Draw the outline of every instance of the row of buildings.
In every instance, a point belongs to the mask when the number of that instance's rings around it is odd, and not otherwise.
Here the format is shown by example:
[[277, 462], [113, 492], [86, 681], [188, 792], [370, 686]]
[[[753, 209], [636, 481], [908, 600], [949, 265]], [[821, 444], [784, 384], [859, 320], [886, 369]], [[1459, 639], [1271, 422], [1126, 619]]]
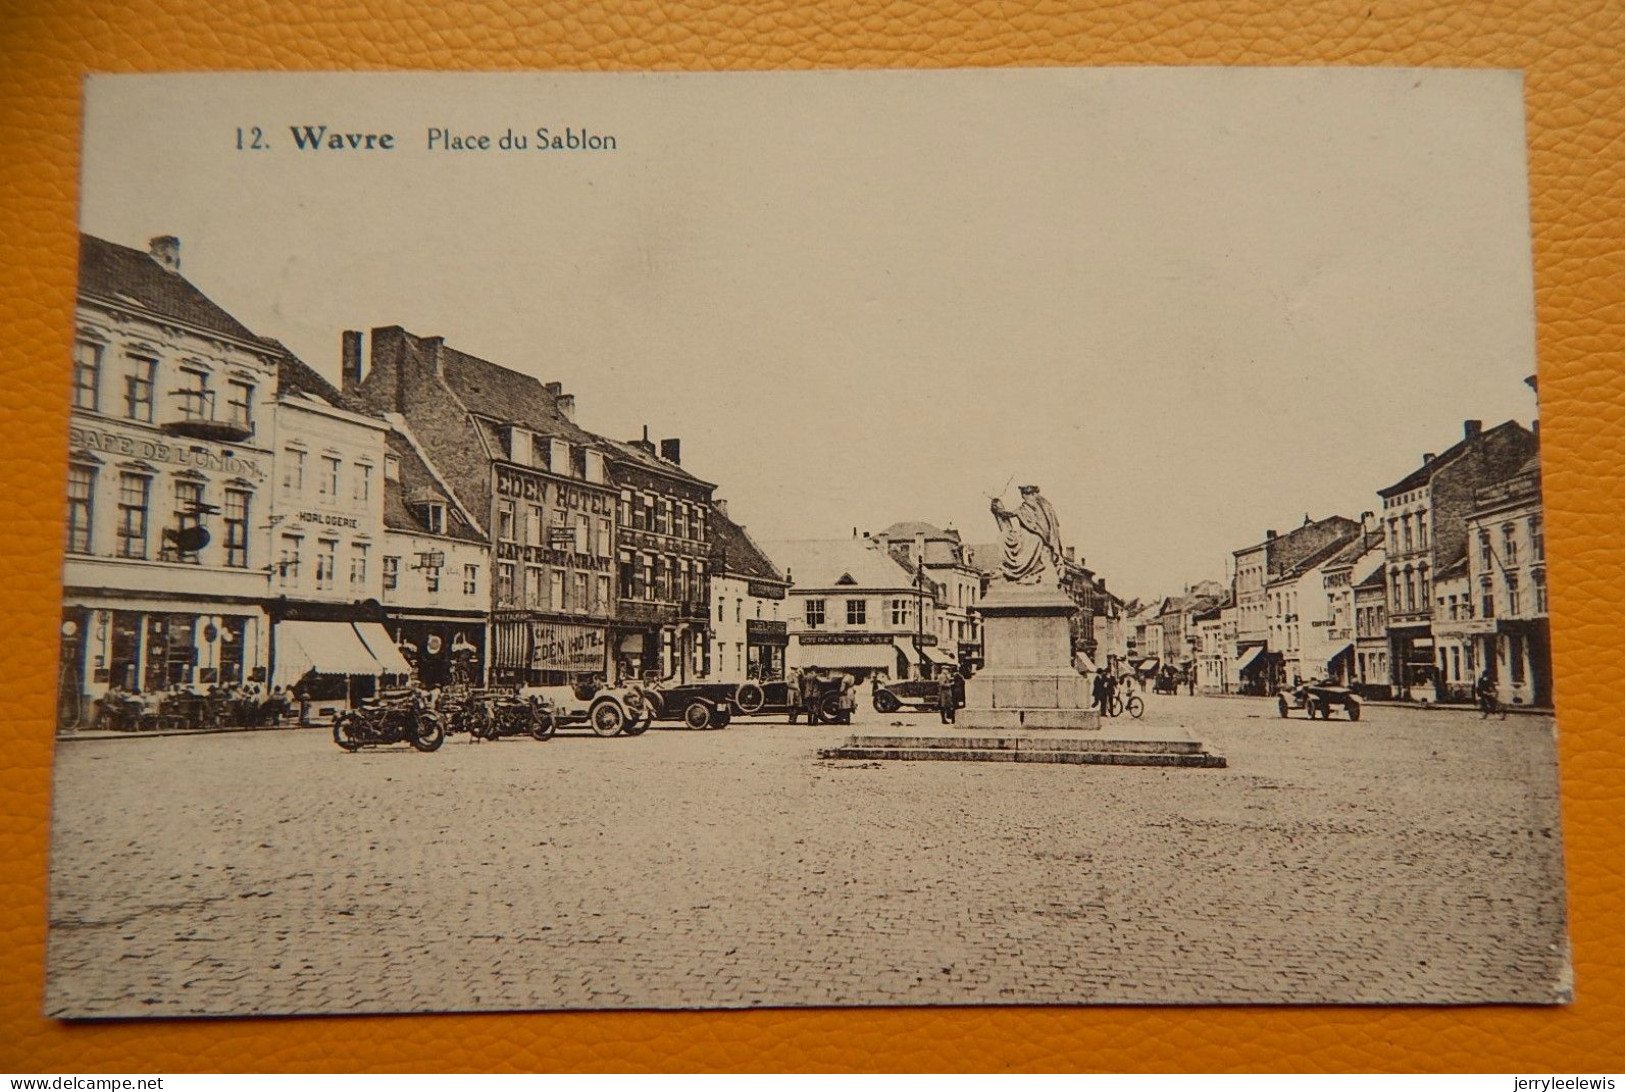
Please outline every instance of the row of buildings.
[[[1551, 706], [1551, 670], [1538, 431], [1511, 420], [1486, 430], [1478, 420], [1467, 420], [1459, 439], [1441, 452], [1424, 454], [1417, 469], [1376, 492], [1382, 506], [1353, 517], [1308, 518], [1288, 532], [1267, 531], [1262, 541], [1233, 552], [1230, 588], [1209, 584], [1158, 606], [1160, 654], [1205, 692], [1268, 693], [1299, 680], [1330, 679], [1373, 697], [1425, 701], [1471, 701], [1476, 681], [1487, 676], [1508, 704]], [[1146, 633], [1143, 614], [1132, 614], [1137, 636]]]
[[454, 681], [557, 683], [578, 675], [740, 678], [785, 667], [787, 580], [715, 497], [716, 486], [684, 468], [678, 439], [617, 441], [578, 426], [574, 398], [561, 388], [394, 326], [341, 335], [339, 385], [329, 381], [278, 342], [250, 330], [181, 275], [179, 240], [161, 236], [145, 251], [83, 236], [73, 361], [59, 698], [63, 723], [82, 722], [95, 699], [114, 687], [136, 693], [245, 684], [298, 687], [317, 702], [349, 702], [391, 676], [415, 675], [430, 686]]
[[[392, 677], [414, 676], [427, 685], [557, 683], [580, 677], [742, 680], [811, 665], [900, 678], [979, 666], [982, 641], [976, 607], [998, 562], [997, 546], [964, 544], [957, 531], [914, 522], [834, 541], [785, 541], [762, 548], [730, 514], [715, 485], [684, 467], [679, 439], [613, 439], [582, 427], [573, 395], [550, 383], [394, 325], [340, 334], [335, 384], [275, 340], [251, 331], [180, 274], [180, 241], [161, 236], [144, 251], [83, 235], [73, 364], [59, 700], [64, 724], [82, 723], [109, 689], [141, 694], [253, 684], [299, 690], [318, 710], [358, 700]], [[1083, 658], [1121, 651], [1123, 604], [1070, 552], [1062, 584], [1079, 604], [1073, 646]]]

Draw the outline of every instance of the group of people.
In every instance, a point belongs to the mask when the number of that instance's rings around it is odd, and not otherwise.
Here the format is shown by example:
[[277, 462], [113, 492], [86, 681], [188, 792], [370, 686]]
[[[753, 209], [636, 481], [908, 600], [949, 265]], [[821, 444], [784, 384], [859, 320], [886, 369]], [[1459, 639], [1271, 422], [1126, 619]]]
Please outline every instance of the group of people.
[[839, 670], [829, 670], [810, 665], [799, 669], [793, 669], [786, 674], [787, 704], [791, 711], [789, 715], [793, 723], [799, 713], [804, 713], [809, 724], [821, 724], [827, 719], [840, 723], [849, 722], [856, 707], [855, 693], [856, 681], [851, 675]]
[[177, 682], [161, 689], [138, 691], [116, 684], [94, 702], [93, 724], [101, 729], [132, 730], [165, 726], [164, 718], [174, 718], [177, 727], [191, 728], [276, 723], [291, 712], [295, 698], [284, 688], [278, 685], [267, 692], [256, 682], [243, 683], [234, 681], [200, 688], [193, 684]]

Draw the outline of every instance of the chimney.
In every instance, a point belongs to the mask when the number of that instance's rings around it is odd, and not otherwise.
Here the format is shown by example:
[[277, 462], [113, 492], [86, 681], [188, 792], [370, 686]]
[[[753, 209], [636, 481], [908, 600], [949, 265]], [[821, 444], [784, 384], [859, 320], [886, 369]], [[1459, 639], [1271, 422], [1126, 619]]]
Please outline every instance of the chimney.
[[177, 274], [180, 269], [180, 239], [172, 235], [161, 235], [149, 240], [149, 255], [165, 270]]
[[1277, 539], [1277, 531], [1273, 529], [1266, 530], [1266, 540], [1271, 541]]
[[362, 359], [364, 342], [364, 336], [361, 331], [345, 330], [341, 336], [341, 387], [348, 389], [360, 384], [364, 375]]
[[680, 438], [668, 438], [660, 441], [660, 454], [663, 459], [676, 465], [680, 465], [681, 461], [680, 452]]
[[1064, 554], [1067, 561], [1072, 562], [1076, 562], [1076, 554], [1075, 547], [1069, 546], [1064, 548]]
[[1436, 453], [1423, 453], [1422, 458], [1423, 467], [1432, 463], [1436, 457]]
[[574, 422], [576, 411], [576, 400], [574, 394], [557, 394], [554, 400], [556, 408], [561, 417], [570, 422]]
[[555, 398], [559, 397], [563, 393], [561, 382], [554, 381], [544, 384], [544, 389], [547, 394]]
[[426, 350], [431, 364], [433, 373], [437, 376], [444, 376], [444, 364], [443, 353], [444, 337], [436, 336], [422, 339], [422, 343]]
[[719, 511], [723, 517], [728, 518], [728, 503], [726, 499], [713, 499], [713, 505]]
[[923, 531], [917, 533], [915, 537], [913, 560], [916, 565], [923, 567], [925, 560], [925, 535]]
[[1464, 438], [1468, 440], [1474, 439], [1480, 435], [1482, 431], [1482, 420], [1469, 419], [1464, 421]]
[[648, 426], [644, 425], [641, 439], [636, 439], [630, 441], [630, 445], [651, 455], [655, 454], [656, 449], [654, 444], [649, 438]]

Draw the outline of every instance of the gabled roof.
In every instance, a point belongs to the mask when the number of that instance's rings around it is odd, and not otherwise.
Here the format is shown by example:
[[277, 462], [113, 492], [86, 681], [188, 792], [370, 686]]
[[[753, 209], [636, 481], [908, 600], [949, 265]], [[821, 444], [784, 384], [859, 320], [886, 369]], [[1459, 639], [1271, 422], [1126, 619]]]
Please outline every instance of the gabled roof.
[[294, 354], [278, 340], [271, 338], [260, 338], [261, 343], [277, 354], [277, 393], [279, 397], [302, 394], [353, 413], [375, 417], [379, 416], [357, 399], [345, 394]]
[[891, 525], [877, 534], [896, 540], [907, 539], [911, 540], [921, 535], [928, 539], [939, 538], [950, 538], [955, 541], [959, 540], [958, 531], [944, 530], [922, 521], [902, 521]]
[[443, 345], [439, 349], [443, 376], [449, 388], [470, 412], [504, 423], [510, 423], [544, 435], [568, 440], [574, 443], [602, 448], [601, 438], [577, 426], [560, 412], [555, 398], [537, 378]]
[[599, 437], [600, 442], [610, 449], [612, 457], [650, 470], [690, 481], [697, 484], [714, 488], [714, 483], [708, 482], [687, 471], [680, 465], [647, 450], [635, 442], [622, 441]]
[[715, 571], [751, 579], [783, 583], [785, 578], [775, 567], [771, 560], [741, 526], [733, 522], [719, 507], [711, 505], [708, 523], [712, 559]]
[[764, 550], [781, 565], [797, 589], [833, 588], [839, 586], [842, 577], [850, 577], [853, 587], [893, 590], [912, 588], [912, 578], [896, 559], [859, 539], [838, 539], [834, 540], [791, 540], [763, 543]]
[[407, 436], [393, 427], [386, 435], [387, 453], [395, 457], [399, 468], [399, 482], [384, 478], [384, 521], [387, 529], [412, 533], [430, 534], [424, 514], [415, 502], [431, 498], [446, 505], [446, 521], [443, 536], [485, 546], [486, 541], [454, 500], [449, 489], [435, 475]]
[[1346, 545], [1324, 564], [1327, 571], [1351, 567], [1370, 550], [1375, 548], [1381, 541], [1380, 537], [1374, 534], [1369, 537], [1363, 532], [1350, 538]]
[[1309, 554], [1278, 576], [1266, 581], [1271, 584], [1296, 579], [1340, 554], [1351, 542], [1359, 539], [1361, 535], [1357, 534], [1351, 538], [1346, 536], [1335, 539]]
[[1379, 496], [1385, 498], [1419, 488], [1431, 481], [1433, 476], [1468, 452], [1477, 443], [1482, 443], [1495, 435], [1509, 431], [1523, 431], [1523, 427], [1515, 421], [1509, 420], [1500, 425], [1472, 436], [1464, 438], [1393, 485], [1377, 490]]
[[1371, 588], [1382, 589], [1386, 588], [1384, 567], [1379, 566], [1355, 585], [1356, 589], [1367, 589]]
[[216, 304], [177, 272], [166, 269], [145, 251], [123, 246], [80, 233], [79, 294], [116, 305], [135, 306], [153, 315], [171, 319], [192, 327], [248, 343], [261, 343], [248, 328]]
[[1441, 568], [1434, 578], [1435, 587], [1440, 582], [1456, 578], [1467, 577], [1469, 570], [1469, 560], [1467, 555], [1464, 551], [1460, 557]]

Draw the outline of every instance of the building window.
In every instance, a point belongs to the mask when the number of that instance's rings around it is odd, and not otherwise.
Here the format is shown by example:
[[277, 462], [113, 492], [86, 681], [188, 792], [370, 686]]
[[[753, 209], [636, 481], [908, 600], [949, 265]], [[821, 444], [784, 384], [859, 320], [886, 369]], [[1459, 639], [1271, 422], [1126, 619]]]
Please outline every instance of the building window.
[[526, 533], [525, 541], [532, 546], [545, 546], [544, 536], [545, 532], [545, 510], [542, 505], [532, 504], [527, 506], [525, 529]]
[[905, 599], [892, 599], [890, 606], [890, 618], [892, 627], [901, 627], [909, 624], [909, 601]]
[[602, 557], [612, 557], [613, 543], [613, 534], [611, 521], [606, 518], [602, 518], [597, 521], [598, 533], [596, 555]]
[[67, 501], [68, 499], [66, 549], [71, 552], [86, 553], [91, 552], [93, 501], [96, 472], [93, 467], [81, 465], [69, 465]]
[[575, 532], [574, 549], [577, 554], [586, 555], [591, 553], [590, 537], [591, 519], [587, 514], [578, 514], [575, 521]]
[[147, 532], [150, 479], [142, 474], [125, 472], [120, 476], [118, 542], [117, 553], [120, 558], [143, 559], [147, 556]]
[[863, 599], [848, 599], [846, 603], [846, 622], [849, 627], [860, 627], [867, 624], [867, 601]]
[[736, 623], [742, 623], [743, 619], [743, 599], [736, 596]]
[[602, 614], [608, 614], [611, 610], [611, 581], [607, 575], [597, 575], [595, 579], [595, 599], [593, 605], [593, 613]]
[[1542, 518], [1537, 515], [1529, 518], [1529, 531], [1531, 542], [1532, 558], [1537, 561], [1545, 560], [1543, 523]]
[[302, 537], [285, 534], [281, 540], [278, 564], [278, 585], [284, 587], [297, 587], [299, 583], [299, 572], [301, 563]]
[[805, 614], [805, 623], [808, 629], [814, 629], [824, 625], [826, 620], [825, 599], [807, 599], [804, 604]]
[[[500, 562], [497, 567], [497, 598], [499, 602], [508, 603], [513, 601], [515, 594], [515, 565], [510, 562]], [[465, 592], [467, 589], [467, 582], [465, 578]]]
[[1490, 535], [1487, 530], [1479, 530], [1478, 539], [1480, 558], [1480, 568], [1486, 571], [1490, 570], [1493, 564], [1493, 559]]
[[438, 593], [440, 589], [441, 571], [438, 566], [424, 566], [425, 584], [427, 593]]
[[1518, 563], [1515, 525], [1509, 522], [1502, 526], [1503, 548], [1502, 564], [1508, 566], [1514, 565]]
[[463, 591], [465, 595], [477, 595], [478, 581], [478, 564], [465, 564], [464, 568]]
[[[177, 544], [184, 533], [199, 526], [199, 517], [203, 502], [203, 485], [195, 481], [181, 479], [174, 482], [174, 528]], [[178, 545], [164, 547], [164, 553], [168, 555], [168, 559], [194, 564], [200, 561], [196, 550], [181, 550]]]
[[1405, 597], [1404, 601], [1407, 612], [1415, 612], [1417, 605], [1415, 573], [1407, 568], [1405, 572]]
[[559, 569], [550, 569], [549, 574], [549, 608], [553, 610], [564, 610], [566, 606], [564, 602], [564, 572]]
[[337, 542], [333, 540], [319, 540], [317, 558], [316, 585], [319, 590], [329, 590], [334, 587], [336, 564], [336, 550]]
[[604, 459], [602, 453], [590, 449], [585, 452], [584, 468], [585, 472], [585, 479], [589, 482], [601, 484], [605, 481], [604, 468]]
[[668, 497], [660, 497], [655, 512], [655, 521], [654, 530], [660, 534], [668, 534], [670, 530], [670, 521], [671, 503]]
[[1480, 617], [1485, 619], [1495, 617], [1493, 585], [1490, 575], [1485, 575], [1480, 578], [1481, 606]]
[[642, 554], [639, 559], [638, 588], [641, 598], [647, 601], [652, 601], [655, 597], [654, 562], [652, 555]]
[[441, 503], [431, 503], [426, 506], [426, 526], [429, 533], [434, 534], [445, 534], [446, 511], [445, 505]]
[[102, 347], [92, 342], [77, 341], [74, 348], [73, 407], [94, 412], [99, 410], [99, 396], [102, 353]]
[[228, 401], [228, 420], [233, 424], [246, 429], [252, 429], [252, 403], [254, 388], [251, 384], [237, 380], [230, 380], [227, 385]]
[[385, 555], [382, 560], [382, 569], [381, 574], [383, 590], [395, 590], [398, 586], [400, 556], [391, 556]]
[[1418, 571], [1420, 603], [1425, 609], [1431, 598], [1431, 585], [1428, 568], [1424, 567]]
[[531, 566], [527, 565], [525, 571], [525, 604], [532, 609], [544, 609], [547, 605], [544, 598], [545, 592], [543, 569], [539, 566]]
[[631, 599], [636, 598], [636, 566], [631, 554], [622, 554], [619, 560], [619, 594], [622, 599]]
[[386, 454], [384, 461], [384, 476], [387, 481], [400, 481], [400, 464], [397, 456], [390, 454]]
[[1539, 614], [1546, 614], [1548, 610], [1547, 588], [1544, 569], [1533, 569], [1530, 574], [1535, 596], [1535, 611]]
[[549, 446], [549, 468], [553, 474], [563, 477], [572, 476], [571, 453], [570, 445], [564, 440], [552, 439]]
[[225, 566], [245, 569], [248, 565], [248, 527], [250, 494], [245, 490], [227, 489], [224, 498], [223, 519], [225, 531]]
[[125, 416], [130, 420], [151, 423], [154, 418], [154, 392], [157, 363], [155, 359], [138, 356], [129, 356], [129, 370], [125, 376]]
[[717, 621], [721, 622], [725, 620], [724, 614], [725, 608], [725, 601], [719, 595], [717, 605]]
[[355, 501], [365, 503], [370, 501], [372, 465], [365, 463], [357, 463], [355, 467], [353, 497]]
[[1426, 517], [1427, 513], [1426, 509], [1419, 509], [1416, 514], [1416, 520], [1418, 543], [1418, 548], [1425, 551], [1428, 547], [1428, 527]]
[[284, 465], [282, 483], [284, 490], [295, 493], [303, 491], [304, 486], [304, 476], [306, 453], [293, 447], [284, 450]]
[[1508, 612], [1510, 616], [1517, 617], [1521, 612], [1521, 592], [1519, 575], [1515, 572], [1506, 572], [1505, 579], [1507, 592]]
[[322, 456], [322, 477], [319, 483], [319, 495], [326, 497], [338, 498], [339, 494], [339, 488], [341, 461], [338, 457]]
[[1403, 550], [1410, 553], [1414, 548], [1413, 537], [1412, 520], [1411, 515], [1408, 513], [1402, 517], [1403, 540]]
[[212, 419], [213, 393], [207, 388], [208, 378], [206, 372], [190, 369], [181, 369], [182, 387], [177, 390], [182, 417], [189, 421], [203, 421]]
[[369, 548], [367, 544], [353, 543], [352, 548], [350, 572], [350, 583], [352, 590], [358, 590], [364, 587], [367, 581], [367, 573]]
[[574, 601], [573, 605], [575, 610], [583, 613], [589, 609], [588, 594], [588, 574], [579, 571], [574, 574]]
[[498, 501], [497, 514], [497, 534], [499, 539], [503, 541], [513, 541], [515, 533], [515, 515], [513, 502], [508, 500]]

